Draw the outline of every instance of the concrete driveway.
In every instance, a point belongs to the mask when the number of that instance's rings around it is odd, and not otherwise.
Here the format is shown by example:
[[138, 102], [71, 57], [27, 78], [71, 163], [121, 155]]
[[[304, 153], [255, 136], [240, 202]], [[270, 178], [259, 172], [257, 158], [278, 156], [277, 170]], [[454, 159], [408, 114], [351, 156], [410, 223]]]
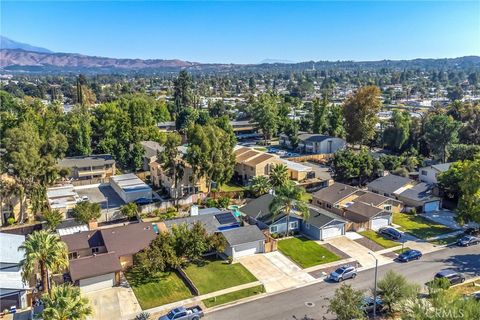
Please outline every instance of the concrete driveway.
[[[343, 236], [334, 238], [324, 241], [318, 241], [319, 244], [329, 243], [331, 245], [344, 252], [351, 257], [360, 263], [362, 267], [371, 267], [375, 265], [375, 259], [369, 254], [370, 250], [353, 240], [347, 237]], [[379, 265], [385, 264], [390, 262], [391, 260], [381, 255], [374, 255], [377, 257]]]
[[94, 312], [93, 316], [87, 318], [90, 320], [104, 320], [117, 319], [128, 320], [134, 318], [141, 310], [140, 306], [131, 288], [121, 287], [115, 287], [86, 293], [83, 295], [88, 297]]
[[273, 253], [261, 254], [257, 254], [239, 258], [238, 262], [244, 266], [264, 285], [266, 292], [273, 292], [293, 287], [309, 281], [314, 280], [314, 278], [294, 264], [279, 252], [271, 252]]

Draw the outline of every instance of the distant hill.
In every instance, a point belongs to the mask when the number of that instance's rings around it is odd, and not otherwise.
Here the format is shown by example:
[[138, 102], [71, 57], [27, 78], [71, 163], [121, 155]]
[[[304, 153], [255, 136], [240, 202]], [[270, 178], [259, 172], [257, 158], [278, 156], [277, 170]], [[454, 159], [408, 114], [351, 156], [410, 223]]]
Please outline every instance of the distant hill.
[[41, 47], [32, 46], [32, 45], [15, 41], [3, 36], [0, 36], [0, 48], [3, 49], [16, 49], [33, 52], [47, 53], [51, 53], [53, 52], [49, 50]]
[[296, 62], [290, 60], [274, 59], [265, 59], [261, 61], [260, 64], [273, 64], [277, 63], [284, 64], [292, 64]]

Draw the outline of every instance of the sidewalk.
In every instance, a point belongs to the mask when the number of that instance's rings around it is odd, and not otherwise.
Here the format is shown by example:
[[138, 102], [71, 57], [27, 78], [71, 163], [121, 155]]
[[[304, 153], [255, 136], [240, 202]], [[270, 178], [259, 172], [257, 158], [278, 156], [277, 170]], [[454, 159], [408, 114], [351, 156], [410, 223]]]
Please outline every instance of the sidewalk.
[[221, 295], [249, 288], [263, 284], [259, 281], [249, 283], [221, 290], [202, 295], [193, 297], [191, 298], [174, 302], [160, 306], [149, 309], [143, 311], [150, 313], [150, 314], [166, 312], [176, 307], [181, 306], [187, 306], [191, 305], [200, 304], [202, 300]]

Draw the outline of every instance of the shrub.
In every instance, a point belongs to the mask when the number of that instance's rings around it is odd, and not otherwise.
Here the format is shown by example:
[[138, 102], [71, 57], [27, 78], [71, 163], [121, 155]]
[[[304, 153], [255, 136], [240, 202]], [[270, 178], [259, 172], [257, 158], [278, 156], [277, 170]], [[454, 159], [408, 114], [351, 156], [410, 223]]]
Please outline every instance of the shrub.
[[210, 208], [215, 207], [217, 207], [217, 203], [215, 199], [210, 198], [208, 199], [207, 199], [205, 203], [206, 207]]
[[230, 202], [230, 198], [226, 197], [222, 197], [224, 198], [219, 199], [217, 203], [218, 207], [223, 208], [227, 208]]
[[15, 218], [13, 217], [9, 217], [7, 220], [7, 224], [9, 225], [13, 225], [15, 222]]

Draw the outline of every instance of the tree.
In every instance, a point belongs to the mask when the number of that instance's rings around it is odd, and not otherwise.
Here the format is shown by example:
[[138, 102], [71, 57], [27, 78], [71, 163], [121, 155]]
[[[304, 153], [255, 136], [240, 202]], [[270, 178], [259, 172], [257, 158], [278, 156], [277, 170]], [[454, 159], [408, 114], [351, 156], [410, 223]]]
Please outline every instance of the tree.
[[290, 145], [292, 149], [296, 149], [298, 146], [299, 140], [298, 135], [299, 127], [298, 123], [294, 120], [287, 119], [285, 123], [284, 130], [285, 135], [287, 136], [290, 143]]
[[457, 219], [462, 224], [472, 221], [473, 222], [480, 223], [480, 156], [478, 156], [472, 161], [467, 160], [463, 164], [463, 179], [459, 183], [460, 191], [461, 195], [458, 206], [458, 214]]
[[361, 308], [363, 304], [363, 298], [364, 300], [363, 292], [353, 289], [351, 285], [343, 284], [340, 288], [336, 289], [335, 292], [334, 297], [330, 299], [328, 308], [328, 312], [335, 314], [338, 320], [365, 319], [365, 314]]
[[459, 86], [454, 86], [456, 87], [451, 87], [447, 89], [447, 98], [451, 100], [451, 101], [460, 100], [462, 99], [463, 95], [463, 91], [461, 87]]
[[448, 161], [452, 162], [456, 161], [473, 160], [475, 157], [475, 155], [480, 154], [480, 145], [455, 144], [450, 144], [448, 150], [448, 155], [449, 153]]
[[50, 288], [49, 274], [64, 271], [68, 266], [68, 252], [65, 243], [61, 241], [60, 237], [56, 234], [47, 233], [49, 232], [42, 230], [32, 233], [18, 249], [24, 251], [24, 258], [20, 263], [22, 270], [22, 276], [25, 281], [28, 281], [38, 268], [41, 274], [43, 289], [43, 293], [49, 292]]
[[278, 188], [283, 186], [287, 184], [289, 180], [288, 173], [288, 169], [286, 165], [282, 164], [276, 164], [272, 166], [272, 167], [269, 174], [269, 181], [272, 188]]
[[267, 176], [256, 176], [252, 178], [251, 183], [249, 188], [252, 193], [257, 197], [258, 197], [267, 193], [268, 193], [271, 188], [271, 186], [269, 180]]
[[364, 144], [373, 138], [375, 133], [375, 126], [378, 121], [377, 113], [381, 110], [380, 91], [376, 86], [367, 86], [361, 88], [352, 96], [345, 101], [343, 108], [343, 114], [345, 118], [345, 127], [347, 134], [347, 141], [353, 144], [359, 143]]
[[390, 315], [397, 311], [399, 307], [406, 300], [415, 297], [418, 291], [418, 287], [414, 284], [409, 283], [404, 276], [393, 271], [389, 270], [385, 275], [378, 283], [378, 294], [380, 297], [382, 302], [382, 306], [386, 311]]
[[370, 153], [367, 150], [363, 149], [359, 152], [354, 152], [353, 150], [345, 149], [347, 150], [342, 150], [335, 153], [332, 164], [335, 178], [335, 180], [345, 181], [349, 181], [353, 179], [358, 179], [358, 185], [361, 185], [365, 178], [370, 178], [374, 175], [376, 167], [381, 166], [381, 162], [374, 160]]
[[191, 77], [186, 70], [182, 70], [174, 81], [174, 92], [173, 96], [174, 100], [175, 112], [177, 115], [186, 108], [193, 107], [193, 81]]
[[257, 127], [261, 130], [263, 135], [265, 144], [271, 139], [271, 137], [277, 133], [279, 123], [278, 122], [278, 98], [272, 93], [264, 93], [259, 96], [257, 100], [253, 106], [253, 118], [256, 123]]
[[172, 226], [172, 233], [175, 240], [175, 247], [176, 255], [184, 261], [196, 261], [200, 260], [201, 256], [206, 252], [209, 247], [209, 237], [205, 228], [201, 222], [197, 222], [190, 226], [190, 225], [184, 223]]
[[136, 218], [138, 214], [139, 213], [137, 204], [133, 202], [129, 203], [128, 203], [122, 206], [120, 210], [123, 216], [124, 216], [130, 219]]
[[407, 111], [401, 112], [394, 109], [392, 117], [390, 121], [391, 125], [385, 129], [383, 135], [384, 143], [390, 148], [395, 151], [400, 151], [409, 138], [411, 119], [409, 114]]
[[294, 212], [302, 216], [303, 220], [308, 220], [310, 215], [309, 209], [305, 202], [301, 199], [304, 193], [304, 190], [296, 186], [292, 183], [288, 183], [280, 186], [275, 190], [275, 194], [273, 199], [269, 206], [269, 209], [272, 214], [274, 219], [277, 215], [283, 214], [286, 218], [287, 227], [286, 231], [286, 235], [289, 236], [289, 225], [290, 215]]
[[213, 233], [208, 237], [207, 242], [208, 248], [210, 251], [214, 251], [218, 253], [225, 251], [225, 248], [227, 244], [226, 240], [222, 233]]
[[440, 173], [437, 177], [438, 183], [440, 188], [447, 194], [448, 198], [458, 198], [460, 195], [460, 182], [462, 182], [464, 178], [463, 173], [464, 175], [464, 165], [462, 161], [458, 161], [451, 164], [448, 170]]
[[324, 134], [327, 130], [328, 126], [327, 121], [327, 111], [328, 100], [324, 99], [322, 105], [319, 100], [320, 99], [315, 99], [313, 104], [312, 117], [313, 115], [312, 131], [313, 133], [320, 134]]
[[82, 320], [93, 314], [93, 310], [89, 304], [88, 298], [82, 296], [80, 292], [80, 288], [65, 284], [58, 286], [53, 286], [50, 295], [45, 295], [41, 298], [44, 305], [44, 308], [40, 315], [43, 319], [60, 320]]
[[446, 162], [447, 156], [448, 146], [457, 142], [458, 138], [458, 132], [461, 124], [450, 116], [441, 114], [437, 115], [433, 115], [428, 117], [424, 126], [424, 138], [429, 148], [435, 156], [443, 162]]
[[345, 125], [345, 121], [343, 115], [343, 110], [342, 106], [333, 105], [329, 107], [329, 111], [327, 116], [328, 124], [328, 134], [331, 136], [341, 138], [345, 138], [346, 136]]
[[181, 154], [178, 148], [181, 144], [181, 136], [176, 133], [173, 133], [168, 135], [163, 152], [159, 152], [157, 156], [158, 160], [161, 165], [165, 175], [171, 179], [173, 183], [171, 188], [174, 189], [174, 198], [178, 208], [178, 200], [180, 196], [182, 196], [178, 183], [183, 177], [184, 173], [184, 163], [182, 158], [181, 160]]
[[166, 271], [170, 269], [174, 269], [181, 265], [175, 251], [175, 238], [171, 233], [165, 232], [161, 232], [150, 244], [147, 248], [139, 252], [134, 255], [134, 266], [138, 271], [147, 275], [152, 276], [157, 273]]
[[63, 215], [60, 211], [56, 209], [52, 210], [46, 209], [43, 214], [43, 218], [46, 222], [47, 226], [49, 230], [54, 231], [59, 224], [60, 224], [63, 219]]
[[76, 221], [81, 222], [87, 224], [91, 221], [95, 221], [96, 219], [100, 218], [101, 214], [101, 209], [100, 204], [87, 201], [83, 201], [79, 203], [78, 203], [72, 211], [72, 215], [75, 219]]
[[66, 137], [67, 135], [69, 149], [67, 154], [76, 156], [81, 155], [89, 155], [92, 153], [91, 142], [92, 139], [91, 114], [88, 108], [84, 105], [80, 105], [75, 107], [72, 111], [67, 114], [65, 129], [66, 127]]

